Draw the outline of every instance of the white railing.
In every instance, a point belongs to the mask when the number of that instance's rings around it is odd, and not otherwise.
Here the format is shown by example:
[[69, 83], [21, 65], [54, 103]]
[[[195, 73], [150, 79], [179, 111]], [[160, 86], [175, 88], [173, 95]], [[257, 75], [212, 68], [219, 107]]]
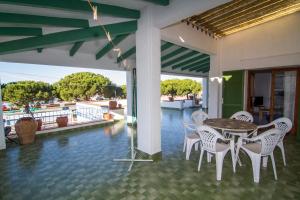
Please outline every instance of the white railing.
[[[91, 107], [84, 108], [80, 107], [82, 108], [71, 109], [53, 110], [40, 111], [36, 111], [32, 112], [36, 120], [37, 119], [41, 119], [44, 125], [45, 124], [52, 124], [56, 123], [56, 118], [59, 117], [63, 116], [67, 116], [69, 122], [85, 122], [101, 120], [103, 119], [103, 110], [101, 107], [97, 108], [89, 108]], [[28, 117], [32, 116], [30, 114], [22, 113], [4, 113], [3, 118], [5, 121], [5, 126], [14, 126], [18, 119], [22, 118], [23, 117]]]

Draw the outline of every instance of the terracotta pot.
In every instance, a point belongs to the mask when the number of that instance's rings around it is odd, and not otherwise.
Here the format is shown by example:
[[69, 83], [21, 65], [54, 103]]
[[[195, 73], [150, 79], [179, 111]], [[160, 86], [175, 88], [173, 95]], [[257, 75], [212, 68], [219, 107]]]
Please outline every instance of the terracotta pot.
[[118, 108], [122, 108], [122, 104], [118, 104]]
[[192, 100], [195, 98], [193, 96], [189, 96], [189, 99]]
[[103, 113], [103, 119], [105, 120], [109, 120], [113, 119], [112, 114], [108, 113]]
[[117, 101], [109, 101], [109, 109], [116, 109], [117, 107]]
[[41, 129], [42, 125], [42, 120], [40, 119], [36, 119], [37, 125], [37, 131], [41, 131], [42, 127]]
[[58, 127], [66, 127], [68, 124], [68, 117], [66, 116], [59, 116], [61, 117], [57, 117], [56, 120], [56, 121], [58, 125]]
[[169, 101], [174, 101], [174, 98], [172, 97], [168, 97]]
[[31, 117], [23, 117], [18, 120], [15, 125], [16, 134], [17, 134], [21, 145], [22, 144], [29, 144], [34, 142], [35, 138], [35, 134], [37, 129], [38, 123]]

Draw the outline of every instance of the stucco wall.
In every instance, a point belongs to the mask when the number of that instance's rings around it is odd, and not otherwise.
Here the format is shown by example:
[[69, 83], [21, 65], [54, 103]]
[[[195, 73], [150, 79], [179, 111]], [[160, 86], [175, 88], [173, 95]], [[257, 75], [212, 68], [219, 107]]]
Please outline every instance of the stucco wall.
[[260, 25], [225, 37], [219, 41], [221, 56], [220, 63], [222, 71], [242, 69], [264, 68], [273, 67], [287, 66], [300, 65], [300, 12], [298, 12], [288, 16], [266, 23]]

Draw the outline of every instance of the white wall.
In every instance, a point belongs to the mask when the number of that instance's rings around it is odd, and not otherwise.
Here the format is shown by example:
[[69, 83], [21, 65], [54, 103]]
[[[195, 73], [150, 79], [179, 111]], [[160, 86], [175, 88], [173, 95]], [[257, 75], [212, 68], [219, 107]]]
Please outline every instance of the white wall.
[[262, 68], [286, 66], [300, 65], [300, 11], [282, 18], [266, 23], [260, 25], [225, 37], [219, 41], [221, 52], [221, 67], [222, 71], [230, 70]]

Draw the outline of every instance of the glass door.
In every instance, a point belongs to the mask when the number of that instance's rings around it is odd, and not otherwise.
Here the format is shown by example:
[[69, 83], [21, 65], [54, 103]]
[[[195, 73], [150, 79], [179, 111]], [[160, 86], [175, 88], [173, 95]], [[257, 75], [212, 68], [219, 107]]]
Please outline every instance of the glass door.
[[273, 70], [272, 73], [272, 85], [271, 104], [270, 121], [272, 121], [280, 117], [285, 117], [289, 118], [293, 122], [294, 122], [295, 110], [296, 90], [297, 76], [297, 71], [296, 69], [294, 70], [285, 70], [287, 71], [281, 70]]

